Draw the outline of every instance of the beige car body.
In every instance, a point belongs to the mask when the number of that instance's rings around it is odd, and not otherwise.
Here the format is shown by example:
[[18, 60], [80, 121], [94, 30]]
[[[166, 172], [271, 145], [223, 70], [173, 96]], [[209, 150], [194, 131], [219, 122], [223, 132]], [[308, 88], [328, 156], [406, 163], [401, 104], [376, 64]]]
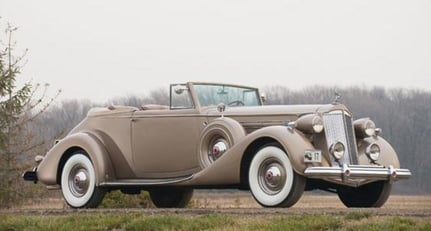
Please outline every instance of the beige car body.
[[[401, 169], [396, 153], [389, 143], [377, 134], [367, 137], [362, 137], [356, 128], [354, 142], [357, 148], [357, 159], [355, 164], [347, 163], [340, 163], [335, 166], [326, 137], [325, 132], [313, 133], [310, 120], [315, 116], [321, 116], [332, 112], [336, 112], [351, 117], [351, 113], [344, 105], [337, 103], [317, 105], [263, 106], [260, 98], [257, 106], [236, 106], [218, 105], [204, 106], [200, 104], [194, 85], [210, 83], [188, 83], [181, 86], [189, 92], [193, 107], [180, 109], [159, 105], [145, 105], [140, 108], [124, 106], [114, 106], [107, 108], [97, 108], [90, 110], [87, 117], [64, 138], [56, 143], [37, 167], [37, 180], [51, 187], [58, 188], [61, 184], [61, 173], [63, 165], [76, 150], [85, 150], [94, 166], [96, 186], [111, 189], [137, 188], [145, 190], [160, 186], [200, 188], [233, 188], [248, 189], [248, 168], [255, 153], [268, 143], [276, 143], [287, 153], [295, 173], [309, 180], [308, 188], [312, 189], [312, 179], [332, 185], [344, 185], [354, 187], [377, 181], [391, 181], [408, 178], [411, 174], [407, 169]], [[216, 160], [206, 159], [211, 146], [211, 136], [222, 134], [227, 142], [228, 149]], [[374, 162], [367, 156], [366, 150], [371, 144], [377, 144], [380, 148], [381, 153], [378, 161]], [[304, 156], [307, 150], [321, 150], [320, 161], [307, 162]], [[368, 166], [365, 171], [355, 170], [357, 166]], [[171, 99], [175, 96], [173, 89], [176, 85], [171, 85]], [[368, 172], [377, 169], [377, 174]], [[257, 92], [256, 88], [248, 88]]]

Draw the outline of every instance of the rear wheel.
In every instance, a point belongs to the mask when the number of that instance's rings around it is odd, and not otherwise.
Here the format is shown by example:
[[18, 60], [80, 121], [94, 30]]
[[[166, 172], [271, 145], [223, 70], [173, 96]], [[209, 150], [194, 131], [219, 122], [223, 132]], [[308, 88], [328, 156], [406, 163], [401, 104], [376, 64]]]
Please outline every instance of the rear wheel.
[[252, 159], [249, 170], [249, 186], [255, 200], [264, 207], [291, 207], [299, 200], [304, 190], [306, 181], [305, 178], [294, 172], [290, 161], [285, 151], [275, 144], [271, 144], [260, 149]]
[[68, 205], [73, 208], [94, 208], [98, 206], [102, 200], [104, 196], [106, 191], [102, 188], [96, 187], [95, 172], [94, 167], [91, 161], [83, 151], [74, 154], [67, 160], [63, 168], [61, 176], [61, 188], [63, 196]]
[[342, 186], [337, 190], [338, 196], [345, 206], [350, 207], [381, 207], [387, 200], [390, 194], [392, 186], [388, 181], [379, 181], [371, 183], [355, 188], [354, 187]]
[[193, 189], [185, 188], [180, 188], [163, 187], [159, 188], [156, 188], [149, 191], [150, 197], [154, 205], [159, 208], [183, 208], [187, 206], [193, 195]]

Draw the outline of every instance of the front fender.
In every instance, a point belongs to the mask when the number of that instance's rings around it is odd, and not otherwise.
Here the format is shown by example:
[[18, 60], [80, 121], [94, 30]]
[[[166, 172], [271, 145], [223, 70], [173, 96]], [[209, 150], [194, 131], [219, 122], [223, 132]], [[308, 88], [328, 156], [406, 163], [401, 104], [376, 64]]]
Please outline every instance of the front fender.
[[271, 138], [279, 143], [284, 149], [287, 153], [291, 162], [294, 171], [302, 176], [307, 166], [304, 163], [304, 154], [305, 150], [314, 150], [315, 148], [310, 142], [304, 135], [303, 133], [295, 129], [290, 128], [282, 126], [275, 126], [273, 127], [269, 127], [259, 130], [258, 137], [266, 137]]
[[398, 157], [396, 152], [393, 148], [386, 140], [379, 136], [375, 136], [377, 137], [368, 137], [364, 139], [360, 140], [358, 140], [358, 144], [359, 164], [362, 165], [369, 165], [371, 164], [369, 159], [366, 155], [365, 153], [365, 149], [370, 145], [374, 143], [376, 143], [380, 148], [381, 152], [379, 159], [377, 163], [383, 166], [388, 166], [392, 165], [395, 168], [400, 168], [400, 165]]
[[68, 136], [56, 144], [46, 155], [44, 159], [37, 168], [37, 178], [43, 183], [47, 185], [54, 185], [58, 184], [57, 174], [59, 170], [61, 170], [63, 162], [62, 161], [70, 157], [70, 155], [77, 150], [82, 149], [88, 154], [94, 166], [96, 175], [96, 186], [101, 183], [114, 177], [114, 170], [106, 148], [100, 140], [96, 136], [90, 132], [80, 132]]
[[241, 173], [241, 166], [244, 155], [253, 155], [256, 153], [247, 153], [248, 148], [252, 146], [256, 142], [262, 138], [278, 142], [287, 152], [292, 163], [292, 166], [295, 172], [302, 175], [306, 167], [303, 163], [303, 155], [305, 150], [310, 149], [314, 149], [313, 145], [304, 137], [302, 133], [294, 129], [289, 129], [284, 126], [272, 126], [259, 129], [244, 137], [235, 145], [216, 161], [200, 172], [193, 176], [192, 180], [183, 184], [190, 185], [218, 185], [222, 184], [227, 185], [240, 183]]

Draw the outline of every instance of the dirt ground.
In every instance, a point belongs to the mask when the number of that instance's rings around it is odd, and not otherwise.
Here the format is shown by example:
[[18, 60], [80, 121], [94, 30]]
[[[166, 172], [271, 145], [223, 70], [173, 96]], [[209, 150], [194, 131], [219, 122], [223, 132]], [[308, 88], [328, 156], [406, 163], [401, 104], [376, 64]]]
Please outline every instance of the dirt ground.
[[[192, 201], [196, 207], [201, 208], [262, 208], [252, 197], [251, 193], [247, 192], [219, 193], [204, 193], [196, 192], [192, 200]], [[431, 209], [431, 195], [423, 196], [392, 195], [391, 195], [390, 197], [383, 207], [389, 209]], [[333, 194], [327, 194], [321, 195], [313, 193], [304, 193], [304, 194], [299, 201], [293, 208], [346, 208], [339, 199], [337, 195]]]
[[313, 193], [305, 193], [297, 204], [291, 208], [274, 209], [264, 208], [257, 204], [250, 193], [237, 191], [231, 192], [218, 192], [196, 191], [191, 202], [190, 208], [182, 209], [139, 209], [135, 208], [123, 209], [100, 209], [76, 210], [68, 208], [62, 200], [58, 199], [52, 199], [29, 203], [13, 209], [4, 210], [0, 210], [0, 214], [19, 214], [38, 215], [42, 214], [57, 215], [62, 215], [72, 213], [121, 213], [138, 212], [146, 214], [183, 214], [191, 216], [205, 214], [228, 214], [251, 215], [280, 214], [291, 214], [295, 215], [310, 214], [331, 214], [340, 215], [352, 212], [369, 212], [378, 216], [400, 216], [417, 217], [423, 219], [431, 219], [431, 195], [424, 196], [392, 195], [382, 208], [358, 209], [350, 209], [345, 207], [340, 201], [336, 195], [330, 194], [326, 194], [322, 195]]

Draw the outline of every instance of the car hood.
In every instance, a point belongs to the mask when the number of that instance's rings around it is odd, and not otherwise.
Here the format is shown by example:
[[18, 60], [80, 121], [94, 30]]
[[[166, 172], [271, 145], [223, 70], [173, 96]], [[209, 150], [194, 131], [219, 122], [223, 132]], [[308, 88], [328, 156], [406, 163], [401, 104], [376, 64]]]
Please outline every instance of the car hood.
[[[349, 111], [344, 105], [340, 104], [321, 104], [317, 105], [271, 105], [248, 107], [227, 107], [223, 113], [223, 115], [228, 116], [283, 116], [289, 116], [298, 117], [302, 115], [314, 113], [323, 113], [335, 110], [342, 110]], [[214, 115], [219, 116], [221, 113], [217, 111], [217, 107], [207, 108], [207, 113], [209, 116]]]

